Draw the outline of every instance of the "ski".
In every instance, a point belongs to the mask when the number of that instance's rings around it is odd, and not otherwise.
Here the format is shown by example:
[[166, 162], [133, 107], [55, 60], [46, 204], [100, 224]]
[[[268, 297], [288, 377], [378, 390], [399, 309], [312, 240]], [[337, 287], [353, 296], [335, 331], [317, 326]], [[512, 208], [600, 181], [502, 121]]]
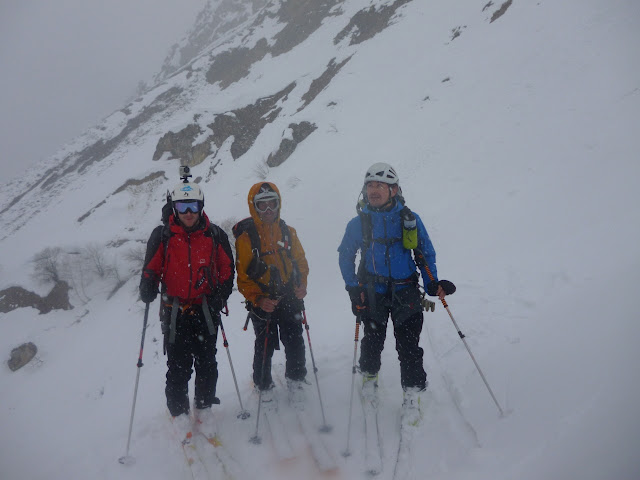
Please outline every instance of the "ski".
[[182, 448], [185, 458], [190, 470], [193, 480], [208, 480], [211, 478], [208, 470], [199, 453], [194, 441], [187, 443], [182, 443]]
[[338, 472], [338, 465], [334, 457], [330, 451], [326, 442], [322, 436], [309, 420], [308, 416], [302, 411], [296, 409], [296, 416], [301, 432], [307, 443], [311, 454], [316, 465], [320, 471], [325, 474], [332, 474]]
[[411, 478], [411, 463], [410, 458], [412, 441], [418, 426], [407, 421], [403, 411], [403, 414], [400, 423], [400, 437], [396, 461], [393, 477], [394, 480], [403, 480]]
[[279, 413], [276, 405], [270, 405], [276, 401], [274, 400], [263, 405], [263, 415], [269, 428], [274, 448], [276, 455], [281, 462], [288, 462], [294, 459], [296, 455], [294, 451], [288, 434]]
[[283, 381], [281, 376], [277, 376], [277, 381], [283, 388], [287, 390], [289, 410], [292, 410], [295, 414], [295, 419], [299, 426], [300, 432], [306, 443], [311, 457], [315, 465], [321, 474], [326, 475], [332, 475], [338, 472], [338, 466], [336, 461], [329, 448], [325, 439], [313, 425], [309, 418], [305, 413], [306, 399], [306, 395], [297, 390], [290, 390], [290, 386]]
[[214, 478], [222, 478], [228, 480], [235, 480], [243, 478], [241, 467], [225, 447], [219, 435], [210, 438], [199, 432], [195, 437], [195, 443], [198, 451], [205, 464], [211, 469], [216, 469], [218, 474]]
[[368, 475], [373, 476], [377, 475], [382, 472], [383, 468], [382, 459], [382, 446], [380, 440], [378, 421], [377, 397], [361, 394], [362, 405], [364, 413], [365, 435], [365, 471]]
[[207, 467], [203, 461], [196, 446], [194, 437], [191, 433], [187, 438], [181, 438], [172, 421], [171, 426], [172, 434], [174, 438], [180, 445], [187, 465], [190, 473], [193, 480], [208, 480], [211, 478]]

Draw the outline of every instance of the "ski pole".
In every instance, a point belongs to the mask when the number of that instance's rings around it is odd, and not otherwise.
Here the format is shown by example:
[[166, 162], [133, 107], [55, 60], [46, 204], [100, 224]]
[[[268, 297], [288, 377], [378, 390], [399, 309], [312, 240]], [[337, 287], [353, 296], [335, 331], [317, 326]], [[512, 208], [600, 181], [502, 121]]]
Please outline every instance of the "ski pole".
[[261, 439], [259, 435], [259, 425], [261, 406], [261, 401], [263, 390], [264, 383], [267, 352], [269, 329], [271, 318], [271, 314], [267, 313], [265, 332], [265, 336], [263, 354], [261, 375], [261, 379], [259, 387], [258, 409], [257, 413], [255, 434], [250, 438], [250, 442], [256, 444], [261, 444]]
[[353, 358], [351, 387], [349, 407], [348, 424], [347, 437], [347, 441], [346, 448], [342, 454], [345, 458], [351, 455], [349, 447], [352, 412], [353, 397], [356, 372], [356, 364], [357, 350], [359, 335], [359, 330], [361, 322], [360, 314], [356, 317], [354, 353]]
[[140, 349], [137, 365], [137, 372], [135, 384], [133, 401], [130, 420], [127, 444], [125, 455], [119, 458], [119, 462], [124, 465], [133, 465], [135, 462], [135, 458], [129, 455], [129, 449], [132, 432], [132, 428], [135, 410], [138, 387], [140, 374], [140, 370], [143, 365], [142, 360], [146, 328], [147, 326], [150, 303], [146, 303], [144, 317]]
[[[504, 412], [497, 400], [485, 377], [469, 347], [465, 339], [465, 335], [461, 331], [451, 312], [445, 299], [441, 298], [440, 300], [452, 321], [459, 336], [466, 348], [485, 385], [495, 404], [498, 409], [501, 416], [504, 416]], [[421, 259], [421, 264], [425, 269], [430, 281], [436, 281], [421, 252], [418, 254]]]
[[223, 344], [225, 348], [227, 353], [230, 366], [239, 402], [241, 408], [241, 412], [237, 416], [237, 418], [246, 419], [251, 415], [243, 406], [236, 377], [235, 372], [230, 353], [229, 345], [227, 340], [222, 321], [221, 316], [219, 319], [221, 332], [223, 337]]
[[316, 382], [322, 416], [323, 421], [323, 425], [320, 429], [321, 432], [326, 433], [331, 432], [331, 426], [328, 425], [326, 421], [323, 405], [318, 379], [316, 366], [311, 342], [309, 330], [309, 326], [306, 315], [306, 310], [303, 308], [302, 312], [303, 316], [303, 324], [304, 324], [307, 336], [312, 363]]

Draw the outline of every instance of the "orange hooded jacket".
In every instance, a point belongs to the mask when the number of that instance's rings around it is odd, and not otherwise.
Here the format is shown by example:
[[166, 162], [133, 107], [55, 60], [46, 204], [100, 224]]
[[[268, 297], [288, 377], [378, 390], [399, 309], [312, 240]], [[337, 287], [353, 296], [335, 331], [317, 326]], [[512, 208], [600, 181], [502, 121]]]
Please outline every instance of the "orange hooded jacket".
[[[280, 196], [280, 209], [282, 204], [281, 195], [275, 184], [268, 182], [261, 182], [252, 186], [248, 195], [248, 203], [251, 216], [254, 221], [260, 240], [260, 259], [268, 265], [275, 265], [279, 271], [283, 283], [286, 284], [290, 282], [293, 270], [293, 266], [290, 258], [282, 245], [282, 232], [279, 224], [280, 216], [280, 210], [273, 224], [268, 225], [262, 222], [254, 205], [254, 198], [262, 185], [267, 184]], [[270, 278], [269, 270], [255, 282], [247, 274], [247, 269], [253, 257], [250, 237], [248, 233], [244, 231], [236, 240], [236, 264], [238, 289], [247, 300], [255, 305], [259, 297], [266, 296], [259, 284], [268, 285]], [[290, 233], [291, 255], [296, 263], [300, 274], [300, 284], [306, 288], [309, 269], [303, 248], [297, 236], [295, 229], [287, 225]]]

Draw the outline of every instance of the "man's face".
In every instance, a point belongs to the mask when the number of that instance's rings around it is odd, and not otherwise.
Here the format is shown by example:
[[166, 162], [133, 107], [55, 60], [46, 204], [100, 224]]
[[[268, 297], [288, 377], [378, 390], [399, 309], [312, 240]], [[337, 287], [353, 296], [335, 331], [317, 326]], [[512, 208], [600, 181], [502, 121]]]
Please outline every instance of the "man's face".
[[273, 223], [276, 219], [278, 214], [279, 208], [279, 201], [276, 199], [267, 200], [259, 201], [255, 203], [256, 210], [260, 218], [264, 223], [269, 224]]
[[179, 220], [186, 228], [190, 228], [194, 226], [198, 222], [200, 215], [199, 213], [194, 213], [189, 210], [185, 213], [178, 213]]
[[371, 181], [366, 183], [366, 191], [369, 205], [374, 208], [380, 208], [389, 202], [390, 198], [394, 197], [397, 193], [398, 189], [397, 185], [391, 185], [381, 182], [375, 181]]

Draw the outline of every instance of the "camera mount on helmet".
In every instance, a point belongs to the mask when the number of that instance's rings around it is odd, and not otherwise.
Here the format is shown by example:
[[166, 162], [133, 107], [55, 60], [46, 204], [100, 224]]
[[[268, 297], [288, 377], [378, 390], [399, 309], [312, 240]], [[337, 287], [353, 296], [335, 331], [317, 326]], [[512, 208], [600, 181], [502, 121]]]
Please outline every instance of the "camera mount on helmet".
[[190, 170], [189, 166], [183, 165], [185, 166], [180, 165], [182, 166], [179, 166], [179, 174], [180, 178], [183, 182], [184, 183], [188, 183], [188, 178], [190, 178], [193, 176], [190, 174]]

